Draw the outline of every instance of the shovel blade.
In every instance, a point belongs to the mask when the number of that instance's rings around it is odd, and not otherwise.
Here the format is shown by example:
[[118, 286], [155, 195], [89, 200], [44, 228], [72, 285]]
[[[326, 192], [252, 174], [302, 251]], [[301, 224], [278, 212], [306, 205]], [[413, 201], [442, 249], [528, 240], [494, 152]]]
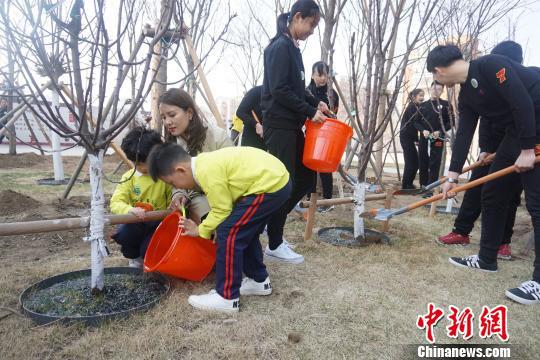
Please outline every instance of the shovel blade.
[[395, 209], [386, 209], [382, 208], [380, 209], [372, 209], [361, 214], [360, 216], [364, 218], [374, 219], [377, 220], [382, 221], [386, 221], [392, 217], [394, 213]]
[[386, 221], [390, 219], [393, 215], [394, 211], [394, 209], [380, 209], [377, 213], [377, 215], [373, 218], [376, 220], [382, 221]]

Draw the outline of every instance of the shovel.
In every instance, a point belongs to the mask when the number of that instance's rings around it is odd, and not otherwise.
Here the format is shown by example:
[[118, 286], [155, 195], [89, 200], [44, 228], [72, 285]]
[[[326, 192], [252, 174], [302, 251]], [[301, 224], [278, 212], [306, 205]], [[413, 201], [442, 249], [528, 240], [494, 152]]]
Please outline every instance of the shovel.
[[[432, 202], [440, 200], [443, 198], [443, 194], [441, 193], [398, 209], [372, 209], [359, 215], [365, 218], [373, 218], [382, 221], [386, 221], [393, 217], [407, 212], [423, 206]], [[515, 172], [515, 166], [513, 165], [508, 167], [487, 175], [483, 177], [454, 188], [452, 192], [456, 193], [464, 191], [495, 179], [509, 174]], [[540, 155], [536, 155], [535, 163], [540, 163]]]
[[[438, 180], [420, 189], [404, 189], [396, 190], [392, 195], [419, 195], [430, 191], [443, 184], [447, 179], [447, 177], [443, 177]], [[472, 164], [468, 166], [464, 167], [461, 173], [462, 174], [466, 173], [472, 170], [485, 165], [493, 160], [496, 154], [491, 154], [484, 159], [477, 161]]]

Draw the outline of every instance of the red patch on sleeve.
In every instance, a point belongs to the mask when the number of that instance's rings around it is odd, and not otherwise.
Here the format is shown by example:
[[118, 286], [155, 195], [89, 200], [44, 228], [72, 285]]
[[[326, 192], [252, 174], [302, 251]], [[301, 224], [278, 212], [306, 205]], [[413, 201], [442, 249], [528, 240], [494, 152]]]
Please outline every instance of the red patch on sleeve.
[[506, 81], [506, 70], [507, 69], [503, 68], [496, 73], [496, 77], [498, 78], [499, 82], [499, 84], [501, 84]]

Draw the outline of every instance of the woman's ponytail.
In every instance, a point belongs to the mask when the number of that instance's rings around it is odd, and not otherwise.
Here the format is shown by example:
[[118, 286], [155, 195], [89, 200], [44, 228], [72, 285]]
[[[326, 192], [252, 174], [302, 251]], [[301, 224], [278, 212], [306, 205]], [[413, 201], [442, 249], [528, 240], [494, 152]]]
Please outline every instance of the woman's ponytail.
[[288, 29], [290, 13], [286, 12], [279, 15], [277, 19], [277, 32], [275, 36], [270, 40], [270, 44], [272, 43], [283, 34], [289, 34], [289, 29]]
[[320, 16], [320, 9], [317, 3], [313, 0], [297, 0], [292, 6], [290, 12], [283, 13], [278, 16], [277, 21], [277, 32], [275, 36], [270, 40], [270, 45], [278, 38], [282, 35], [286, 34], [290, 35], [288, 27], [296, 13], [300, 13], [301, 17], [304, 18], [318, 16]]

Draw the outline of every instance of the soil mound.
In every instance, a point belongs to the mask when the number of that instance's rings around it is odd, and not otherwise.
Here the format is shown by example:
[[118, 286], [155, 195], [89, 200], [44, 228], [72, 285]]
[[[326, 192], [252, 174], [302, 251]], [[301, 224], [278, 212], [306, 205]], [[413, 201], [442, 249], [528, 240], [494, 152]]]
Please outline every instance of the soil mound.
[[31, 167], [44, 162], [44, 157], [33, 153], [26, 153], [22, 154], [12, 155], [4, 154], [0, 154], [0, 168], [6, 169], [13, 168], [24, 168]]
[[37, 207], [41, 206], [40, 202], [30, 197], [11, 190], [4, 190], [0, 192], [0, 216], [5, 216], [9, 215], [18, 214], [26, 211], [35, 209]]

